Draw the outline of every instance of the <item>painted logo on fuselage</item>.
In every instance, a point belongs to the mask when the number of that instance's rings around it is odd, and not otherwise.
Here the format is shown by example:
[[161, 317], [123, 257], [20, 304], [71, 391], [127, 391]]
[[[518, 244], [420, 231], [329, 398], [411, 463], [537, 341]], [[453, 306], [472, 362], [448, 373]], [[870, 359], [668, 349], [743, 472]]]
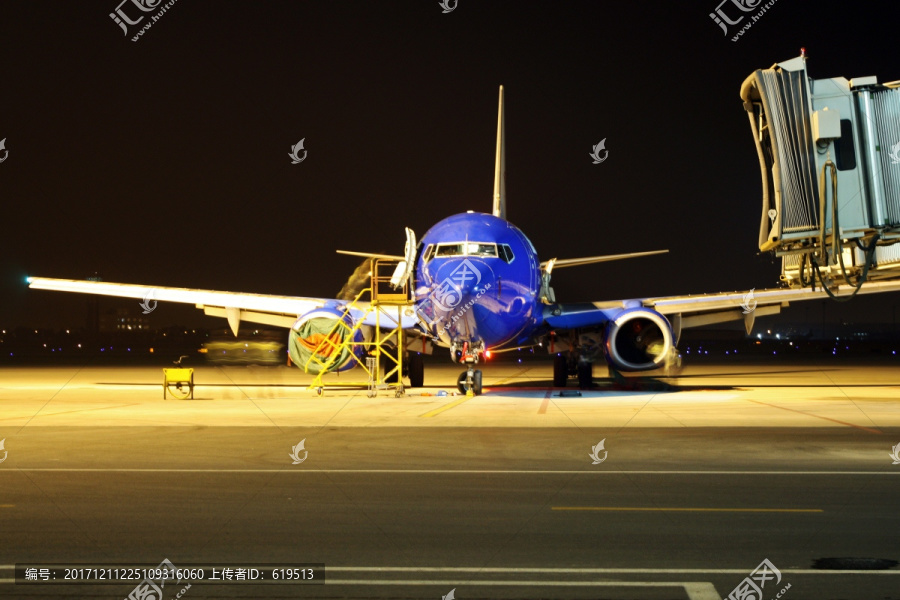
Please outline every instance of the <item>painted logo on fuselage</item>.
[[464, 259], [441, 283], [431, 294], [432, 301], [437, 307], [446, 312], [450, 311], [460, 304], [465, 290], [474, 288], [480, 283], [482, 278], [481, 271], [469, 259]]

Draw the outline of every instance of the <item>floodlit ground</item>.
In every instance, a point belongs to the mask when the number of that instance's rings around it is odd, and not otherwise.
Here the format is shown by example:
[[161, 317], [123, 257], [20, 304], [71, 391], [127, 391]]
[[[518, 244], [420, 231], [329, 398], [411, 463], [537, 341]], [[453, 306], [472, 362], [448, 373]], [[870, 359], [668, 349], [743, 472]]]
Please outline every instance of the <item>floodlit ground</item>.
[[[425, 388], [368, 397], [365, 390], [329, 387], [321, 399], [307, 389], [311, 378], [288, 367], [196, 367], [194, 400], [163, 399], [161, 370], [156, 367], [64, 366], [0, 368], [0, 434], [7, 456], [0, 464], [0, 596], [7, 598], [126, 598], [134, 584], [13, 584], [13, 564], [153, 563], [167, 559], [177, 566], [325, 563], [326, 585], [194, 582], [184, 598], [440, 598], [455, 588], [456, 598], [630, 598], [710, 600], [725, 597], [766, 558], [780, 571], [781, 581], [764, 587], [767, 599], [791, 584], [783, 598], [897, 598], [899, 586], [896, 498], [900, 489], [900, 464], [893, 465], [892, 448], [900, 443], [900, 362], [829, 359], [818, 362], [756, 358], [739, 362], [689, 364], [675, 377], [641, 377], [622, 387], [598, 371], [595, 389], [574, 395], [549, 387], [550, 362], [490, 363], [484, 367], [486, 394], [472, 398], [453, 394], [459, 367], [444, 362], [429, 364]], [[881, 559], [885, 562], [850, 561], [840, 570], [820, 570], [829, 558]], [[183, 590], [169, 585], [166, 600]]]

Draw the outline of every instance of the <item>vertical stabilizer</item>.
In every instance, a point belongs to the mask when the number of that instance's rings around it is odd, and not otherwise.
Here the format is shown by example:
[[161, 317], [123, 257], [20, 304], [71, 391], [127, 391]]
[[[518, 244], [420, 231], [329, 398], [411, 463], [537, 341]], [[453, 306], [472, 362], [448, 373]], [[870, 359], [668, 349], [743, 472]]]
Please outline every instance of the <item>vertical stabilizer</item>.
[[502, 84], [499, 90], [498, 122], [497, 131], [497, 140], [495, 162], [494, 187], [493, 198], [493, 215], [506, 220], [506, 201], [505, 178], [506, 173], [505, 162], [505, 138], [504, 115], [504, 92]]

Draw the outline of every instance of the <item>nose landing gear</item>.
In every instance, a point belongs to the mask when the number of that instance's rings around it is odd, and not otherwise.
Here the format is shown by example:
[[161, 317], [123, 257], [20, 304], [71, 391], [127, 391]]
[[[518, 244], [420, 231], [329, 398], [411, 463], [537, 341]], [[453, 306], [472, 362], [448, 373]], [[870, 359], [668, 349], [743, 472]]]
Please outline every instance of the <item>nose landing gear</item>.
[[475, 364], [477, 364], [479, 357], [484, 351], [483, 343], [477, 346], [470, 346], [467, 341], [463, 346], [460, 359], [460, 362], [466, 364], [467, 370], [461, 373], [458, 379], [457, 385], [459, 392], [471, 397], [482, 393], [482, 371], [474, 369]]
[[470, 396], [479, 395], [482, 393], [482, 371], [473, 369], [473, 365], [469, 365], [468, 370], [461, 373], [458, 379], [458, 389], [460, 392]]

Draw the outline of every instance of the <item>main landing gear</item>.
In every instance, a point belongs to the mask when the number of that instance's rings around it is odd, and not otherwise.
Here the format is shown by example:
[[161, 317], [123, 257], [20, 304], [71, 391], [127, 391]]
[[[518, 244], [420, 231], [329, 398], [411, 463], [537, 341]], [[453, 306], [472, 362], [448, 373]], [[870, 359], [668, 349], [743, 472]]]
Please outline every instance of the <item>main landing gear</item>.
[[[457, 385], [459, 392], [471, 397], [482, 393], [482, 371], [473, 368], [477, 363], [480, 355], [483, 351], [483, 346], [470, 347], [467, 341], [463, 346], [460, 362], [466, 364], [467, 370], [461, 373], [458, 379]], [[455, 353], [455, 349], [451, 349]]]
[[559, 353], [554, 356], [554, 362], [553, 381], [554, 387], [566, 387], [568, 379], [570, 375], [576, 375], [580, 389], [585, 390], [593, 388], [593, 363], [585, 358], [577, 356], [569, 356], [569, 353], [563, 353]]

